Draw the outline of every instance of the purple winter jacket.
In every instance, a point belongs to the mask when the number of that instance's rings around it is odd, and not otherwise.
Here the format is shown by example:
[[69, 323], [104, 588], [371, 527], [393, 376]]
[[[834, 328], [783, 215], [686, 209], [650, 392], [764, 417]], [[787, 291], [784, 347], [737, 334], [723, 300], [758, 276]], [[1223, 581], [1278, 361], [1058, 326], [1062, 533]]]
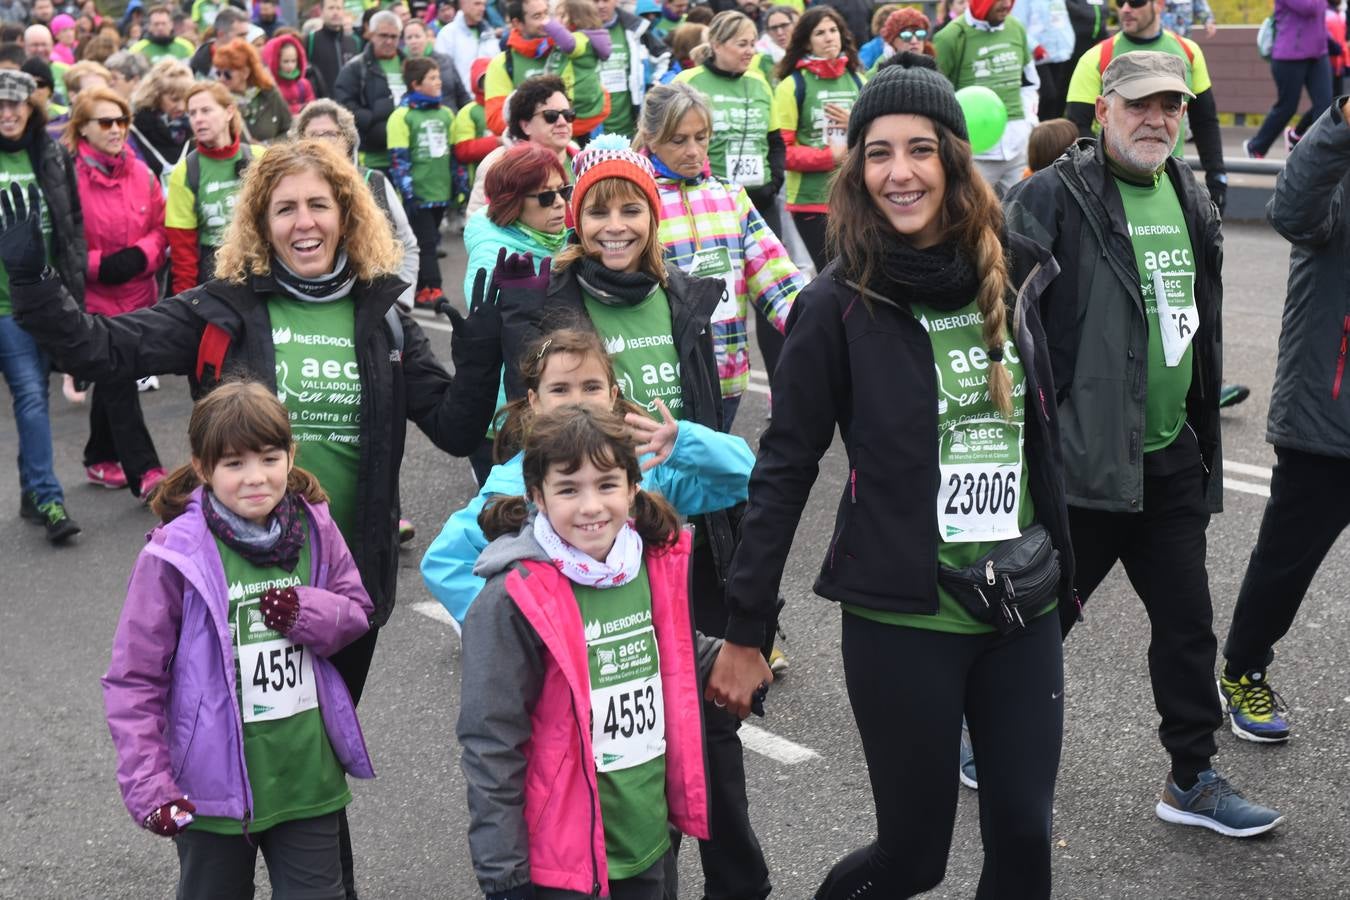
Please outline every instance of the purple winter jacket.
[[1328, 35], [1325, 20], [1327, 5], [1325, 0], [1276, 0], [1274, 10], [1276, 30], [1271, 56], [1274, 60], [1296, 60], [1311, 59], [1328, 56]]
[[[194, 804], [198, 814], [244, 820], [254, 807], [246, 770], [234, 654], [227, 619], [229, 600], [219, 552], [201, 511], [202, 492], [195, 490], [184, 514], [152, 531], [131, 575], [107, 673], [102, 679], [107, 718], [118, 758], [117, 776], [127, 810], [138, 824], [163, 804], [186, 795]], [[324, 725], [338, 761], [355, 778], [375, 777], [351, 698], [340, 675], [326, 658], [368, 631], [373, 606], [350, 554], [325, 505], [301, 502], [310, 520], [311, 585], [296, 588], [301, 610], [289, 637], [313, 650], [317, 694]]]

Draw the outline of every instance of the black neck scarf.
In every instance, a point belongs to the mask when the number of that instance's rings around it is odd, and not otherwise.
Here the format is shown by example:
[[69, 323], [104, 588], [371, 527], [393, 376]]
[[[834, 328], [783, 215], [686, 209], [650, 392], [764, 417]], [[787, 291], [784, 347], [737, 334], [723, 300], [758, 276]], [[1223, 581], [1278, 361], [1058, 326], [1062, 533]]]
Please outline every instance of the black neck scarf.
[[641, 271], [633, 273], [618, 272], [608, 269], [596, 260], [584, 255], [577, 264], [579, 278], [583, 286], [595, 299], [609, 306], [635, 306], [648, 298], [659, 285], [659, 281], [653, 276]]
[[903, 240], [895, 240], [888, 248], [869, 288], [879, 294], [900, 302], [918, 302], [944, 312], [954, 311], [974, 301], [979, 285], [979, 275], [968, 255], [953, 241], [947, 241], [930, 248], [916, 249]]

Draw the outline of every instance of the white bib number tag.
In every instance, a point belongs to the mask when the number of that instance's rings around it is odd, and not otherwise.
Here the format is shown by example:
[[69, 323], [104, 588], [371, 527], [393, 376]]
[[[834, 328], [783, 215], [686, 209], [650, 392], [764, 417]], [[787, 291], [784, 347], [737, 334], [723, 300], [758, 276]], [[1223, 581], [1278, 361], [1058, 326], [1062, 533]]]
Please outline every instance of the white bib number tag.
[[590, 644], [589, 651], [593, 656], [591, 690], [593, 756], [597, 772], [609, 772], [632, 768], [665, 754], [664, 704], [654, 630], [649, 627], [606, 642]]
[[602, 87], [611, 94], [624, 93], [629, 91], [628, 78], [628, 72], [626, 66], [605, 64], [600, 68], [600, 75]]
[[729, 180], [746, 187], [757, 187], [765, 184], [764, 161], [763, 156], [746, 155], [727, 155], [727, 169]]
[[[813, 126], [822, 137], [822, 141], [825, 146], [842, 145], [846, 144], [847, 132], [847, 126], [837, 124], [827, 116], [825, 105], [820, 105], [814, 112]], [[831, 100], [828, 104], [847, 110], [851, 108], [851, 101], [845, 100]]]
[[936, 504], [940, 537], [947, 542], [979, 542], [1004, 540], [1020, 536], [1018, 519], [1022, 489], [1022, 440], [1020, 427], [997, 419], [968, 421], [950, 428], [941, 435], [939, 452], [941, 483]]
[[739, 306], [735, 272], [732, 267], [728, 247], [714, 247], [696, 251], [693, 257], [686, 267], [687, 273], [696, 277], [719, 278], [724, 282], [725, 289], [723, 297], [714, 310], [711, 321], [722, 322], [738, 318]]
[[425, 133], [427, 155], [431, 158], [438, 159], [448, 155], [448, 142], [446, 133], [442, 129], [429, 128]]
[[239, 603], [237, 608], [236, 645], [240, 670], [242, 719], [247, 723], [284, 719], [318, 706], [311, 653], [304, 645], [295, 643], [265, 625], [258, 600]]
[[1152, 279], [1166, 366], [1177, 367], [1195, 336], [1199, 320], [1193, 292], [1194, 273], [1172, 272], [1165, 274], [1160, 270], [1154, 270]]

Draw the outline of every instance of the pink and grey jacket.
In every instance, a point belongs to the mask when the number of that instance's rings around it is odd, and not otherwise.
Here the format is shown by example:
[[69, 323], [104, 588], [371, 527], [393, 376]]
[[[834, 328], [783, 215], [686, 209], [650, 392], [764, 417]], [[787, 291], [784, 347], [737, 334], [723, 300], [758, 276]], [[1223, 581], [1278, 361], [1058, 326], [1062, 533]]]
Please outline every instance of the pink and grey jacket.
[[[483, 551], [474, 573], [489, 580], [470, 608], [463, 629], [461, 709], [456, 732], [463, 749], [461, 764], [468, 787], [471, 854], [481, 890], [490, 895], [531, 884], [596, 896], [609, 897], [604, 831], [591, 743], [589, 666], [582, 620], [571, 584], [551, 563], [534, 539], [531, 520], [519, 534], [498, 538]], [[705, 840], [709, 835], [708, 790], [703, 741], [701, 684], [722, 644], [694, 631], [688, 590], [691, 532], [685, 531], [673, 547], [645, 552], [664, 699], [666, 734], [666, 792], [671, 822], [684, 833]]]
[[[117, 315], [153, 305], [158, 298], [157, 272], [167, 260], [168, 236], [164, 225], [165, 199], [161, 185], [144, 163], [125, 149], [115, 158], [95, 150], [81, 139], [73, 156], [88, 252], [85, 303], [88, 312], [106, 315]], [[113, 285], [101, 283], [98, 278], [103, 256], [130, 246], [138, 247], [145, 254], [147, 265], [144, 271], [124, 284]]]
[[[201, 511], [202, 489], [197, 489], [183, 514], [152, 532], [134, 567], [115, 637], [110, 666], [102, 681], [107, 718], [118, 758], [117, 777], [127, 810], [138, 824], [162, 804], [187, 795], [199, 814], [248, 821], [253, 806], [244, 753], [234, 651], [227, 619], [229, 600], [219, 552]], [[302, 503], [310, 522], [311, 585], [297, 588], [301, 612], [288, 636], [315, 651], [314, 668], [321, 714], [336, 757], [350, 776], [370, 779], [374, 774], [353, 704], [341, 676], [326, 658], [367, 632], [373, 608], [349, 552], [325, 505]]]

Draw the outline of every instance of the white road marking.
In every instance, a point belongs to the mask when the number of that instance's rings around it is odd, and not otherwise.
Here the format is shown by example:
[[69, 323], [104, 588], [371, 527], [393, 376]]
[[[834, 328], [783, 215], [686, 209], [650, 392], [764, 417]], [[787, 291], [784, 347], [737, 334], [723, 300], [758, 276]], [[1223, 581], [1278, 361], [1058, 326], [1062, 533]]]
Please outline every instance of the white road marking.
[[1224, 489], [1237, 491], [1266, 497], [1270, 497], [1270, 487], [1266, 485], [1240, 481], [1226, 477], [1224, 477]]
[[817, 752], [753, 725], [742, 723], [739, 733], [742, 744], [748, 749], [786, 765], [793, 765], [820, 757]]
[[460, 626], [439, 602], [431, 601], [423, 601], [411, 605], [412, 610], [439, 623], [450, 625], [456, 632], [460, 633]]
[[767, 385], [761, 385], [753, 382], [747, 383], [747, 390], [753, 392], [766, 395], [772, 393]]
[[1225, 460], [1223, 466], [1225, 472], [1232, 472], [1238, 474], [1257, 477], [1267, 480], [1270, 480], [1272, 476], [1272, 470], [1266, 467]]

